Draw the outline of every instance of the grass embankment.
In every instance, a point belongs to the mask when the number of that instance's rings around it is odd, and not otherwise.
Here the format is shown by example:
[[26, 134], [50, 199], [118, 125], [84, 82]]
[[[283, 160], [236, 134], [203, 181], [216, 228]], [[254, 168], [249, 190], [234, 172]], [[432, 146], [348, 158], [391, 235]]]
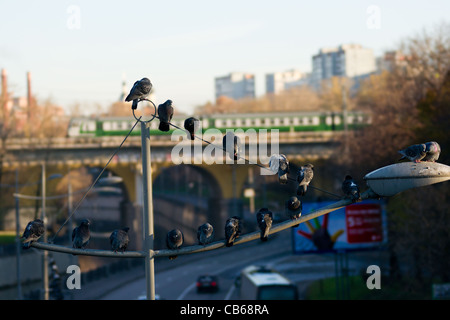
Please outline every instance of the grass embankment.
[[11, 244], [15, 242], [16, 233], [13, 231], [0, 231], [0, 245], [2, 245]]
[[[381, 289], [368, 289], [365, 280], [360, 276], [348, 276], [348, 287], [340, 285], [339, 298], [349, 300], [414, 300], [431, 299], [431, 285], [423, 285], [419, 286], [405, 280], [392, 281], [387, 278], [382, 277], [381, 282]], [[338, 299], [338, 293], [336, 289], [336, 278], [328, 278], [315, 281], [309, 286], [306, 292], [305, 299], [310, 300], [334, 300]]]

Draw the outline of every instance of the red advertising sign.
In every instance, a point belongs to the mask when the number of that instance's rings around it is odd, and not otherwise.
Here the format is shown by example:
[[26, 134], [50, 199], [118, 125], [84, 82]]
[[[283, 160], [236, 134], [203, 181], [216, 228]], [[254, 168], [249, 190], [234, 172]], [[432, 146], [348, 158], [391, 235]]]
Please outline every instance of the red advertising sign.
[[345, 211], [346, 221], [346, 225], [347, 243], [360, 243], [381, 242], [383, 237], [382, 220], [382, 207], [378, 204], [355, 204], [346, 207]]

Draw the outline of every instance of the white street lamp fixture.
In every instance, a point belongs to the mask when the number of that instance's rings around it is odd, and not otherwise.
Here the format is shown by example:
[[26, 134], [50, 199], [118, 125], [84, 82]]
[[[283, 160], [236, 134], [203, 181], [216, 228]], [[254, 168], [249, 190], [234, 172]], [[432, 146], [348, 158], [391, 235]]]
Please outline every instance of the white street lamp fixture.
[[389, 197], [408, 189], [425, 186], [450, 180], [450, 166], [433, 162], [421, 162], [417, 163], [411, 162], [402, 162], [399, 163], [380, 168], [367, 174], [364, 179], [373, 192], [381, 196]]

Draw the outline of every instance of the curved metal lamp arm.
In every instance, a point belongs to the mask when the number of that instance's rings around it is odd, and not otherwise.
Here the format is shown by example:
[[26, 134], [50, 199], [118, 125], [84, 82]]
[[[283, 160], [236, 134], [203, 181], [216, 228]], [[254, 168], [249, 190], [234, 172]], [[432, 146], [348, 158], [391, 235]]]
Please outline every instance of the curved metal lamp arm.
[[[80, 255], [120, 258], [145, 258], [147, 254], [143, 251], [129, 251], [121, 253], [120, 252], [116, 253], [109, 250], [83, 249], [77, 249], [53, 244], [38, 242], [34, 242], [30, 245], [35, 248], [40, 249], [58, 252]], [[308, 214], [302, 216], [295, 220], [288, 220], [277, 224], [272, 227], [269, 234], [277, 233], [312, 219], [331, 212], [346, 206], [352, 204], [351, 199], [343, 199], [324, 207], [315, 210]], [[152, 250], [150, 253], [150, 258], [165, 257], [175, 255], [180, 255], [197, 253], [214, 250], [225, 247], [225, 240], [220, 240], [204, 246], [202, 245], [193, 245], [181, 248], [177, 250], [170, 250], [166, 249], [158, 250]], [[260, 235], [260, 231], [256, 231], [241, 236], [233, 243], [236, 245], [259, 239]], [[378, 196], [370, 189], [361, 194], [361, 199], [378, 198]]]

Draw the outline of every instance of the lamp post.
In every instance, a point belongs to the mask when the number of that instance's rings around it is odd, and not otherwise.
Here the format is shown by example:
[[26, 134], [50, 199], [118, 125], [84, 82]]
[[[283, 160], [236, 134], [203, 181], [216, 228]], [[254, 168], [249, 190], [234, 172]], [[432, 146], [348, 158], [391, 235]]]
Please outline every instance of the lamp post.
[[142, 158], [143, 180], [143, 231], [145, 259], [146, 290], [147, 299], [152, 300], [156, 299], [155, 298], [154, 260], [153, 255], [154, 236], [153, 217], [152, 183], [150, 144], [150, 132], [149, 130], [150, 126], [148, 122], [141, 122]]

